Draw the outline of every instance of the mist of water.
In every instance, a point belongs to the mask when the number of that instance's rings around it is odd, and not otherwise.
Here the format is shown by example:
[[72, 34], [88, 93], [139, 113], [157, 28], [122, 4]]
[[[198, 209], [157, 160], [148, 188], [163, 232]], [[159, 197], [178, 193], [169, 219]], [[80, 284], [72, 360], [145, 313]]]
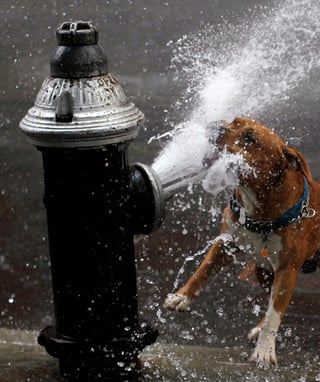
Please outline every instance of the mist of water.
[[[319, 97], [312, 83], [320, 68], [320, 57], [318, 50], [320, 35], [320, 6], [316, 0], [286, 0], [272, 8], [260, 10], [252, 15], [253, 24], [208, 26], [194, 35], [185, 36], [176, 42], [170, 42], [173, 52], [172, 66], [176, 72], [178, 80], [188, 81], [188, 86], [186, 92], [177, 103], [177, 109], [186, 115], [186, 110], [191, 110], [185, 120], [168, 133], [170, 139], [153, 163], [153, 168], [158, 174], [163, 185], [171, 192], [184, 185], [204, 179], [203, 184], [207, 191], [216, 194], [229, 185], [235, 186], [236, 180], [234, 176], [228, 176], [226, 163], [239, 163], [239, 158], [234, 158], [224, 151], [217, 154], [217, 148], [208, 141], [206, 126], [212, 121], [225, 120], [230, 121], [237, 116], [248, 116], [263, 121], [264, 117], [272, 112], [275, 116], [282, 109], [290, 108], [301, 91], [309, 85], [309, 98]], [[212, 155], [220, 158], [213, 167], [207, 168], [203, 165], [205, 157]], [[224, 179], [223, 188], [216, 185], [217, 179]]]

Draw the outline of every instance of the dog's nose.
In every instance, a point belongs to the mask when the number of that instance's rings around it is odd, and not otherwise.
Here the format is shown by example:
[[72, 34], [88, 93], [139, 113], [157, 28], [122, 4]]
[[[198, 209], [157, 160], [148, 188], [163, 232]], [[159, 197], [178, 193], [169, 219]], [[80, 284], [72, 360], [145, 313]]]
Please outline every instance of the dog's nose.
[[221, 138], [225, 133], [227, 129], [226, 123], [223, 121], [213, 121], [207, 125], [207, 131], [209, 142], [213, 144], [217, 143], [217, 139]]
[[218, 153], [216, 149], [218, 145], [219, 147], [219, 142], [227, 130], [227, 126], [225, 122], [223, 121], [213, 121], [207, 125], [206, 129], [208, 140], [208, 142], [212, 145], [210, 150], [208, 150], [208, 151], [204, 157], [202, 162], [204, 167], [207, 168], [211, 167], [213, 163], [217, 160], [218, 154]]

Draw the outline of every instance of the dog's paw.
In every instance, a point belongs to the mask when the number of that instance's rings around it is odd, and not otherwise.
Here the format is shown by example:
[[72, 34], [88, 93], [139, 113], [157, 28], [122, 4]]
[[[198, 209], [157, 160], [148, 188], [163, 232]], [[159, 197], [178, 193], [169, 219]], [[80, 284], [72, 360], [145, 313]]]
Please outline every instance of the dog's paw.
[[275, 349], [273, 346], [269, 346], [265, 347], [260, 345], [261, 346], [257, 346], [249, 360], [251, 362], [257, 363], [255, 364], [260, 367], [267, 368], [271, 366], [277, 366], [278, 362], [277, 363], [277, 358], [275, 353]]
[[181, 312], [186, 310], [190, 304], [191, 303], [191, 299], [184, 295], [176, 293], [172, 293], [168, 294], [163, 306], [164, 308], [169, 310]]

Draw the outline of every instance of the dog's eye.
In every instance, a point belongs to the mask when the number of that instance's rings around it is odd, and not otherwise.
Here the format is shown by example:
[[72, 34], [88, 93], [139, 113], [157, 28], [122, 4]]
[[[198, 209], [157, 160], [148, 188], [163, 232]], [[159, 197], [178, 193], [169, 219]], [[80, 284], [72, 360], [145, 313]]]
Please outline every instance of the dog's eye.
[[253, 135], [253, 132], [249, 130], [245, 131], [242, 135], [242, 136], [246, 144], [253, 144], [257, 143], [257, 142]]

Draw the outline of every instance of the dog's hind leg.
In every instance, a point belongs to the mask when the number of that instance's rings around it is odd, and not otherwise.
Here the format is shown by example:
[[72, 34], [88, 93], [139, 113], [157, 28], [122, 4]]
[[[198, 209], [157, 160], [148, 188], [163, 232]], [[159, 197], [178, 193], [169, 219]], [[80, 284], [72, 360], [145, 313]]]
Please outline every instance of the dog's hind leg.
[[214, 275], [219, 272], [220, 269], [230, 263], [233, 259], [229, 252], [228, 244], [222, 239], [218, 239], [212, 246], [200, 266], [183, 287], [176, 292], [168, 295], [163, 306], [165, 308], [170, 310], [183, 311], [188, 307], [193, 299], [198, 296], [201, 289], [209, 277]]
[[286, 268], [278, 269], [275, 274], [275, 277], [270, 297], [268, 309], [264, 318], [249, 334], [249, 338], [254, 338], [257, 334], [258, 336], [256, 347], [253, 354], [249, 360], [260, 363], [273, 364], [277, 364], [277, 361], [275, 349], [275, 341], [278, 330], [284, 315], [290, 302], [300, 269], [296, 266], [287, 266]]

